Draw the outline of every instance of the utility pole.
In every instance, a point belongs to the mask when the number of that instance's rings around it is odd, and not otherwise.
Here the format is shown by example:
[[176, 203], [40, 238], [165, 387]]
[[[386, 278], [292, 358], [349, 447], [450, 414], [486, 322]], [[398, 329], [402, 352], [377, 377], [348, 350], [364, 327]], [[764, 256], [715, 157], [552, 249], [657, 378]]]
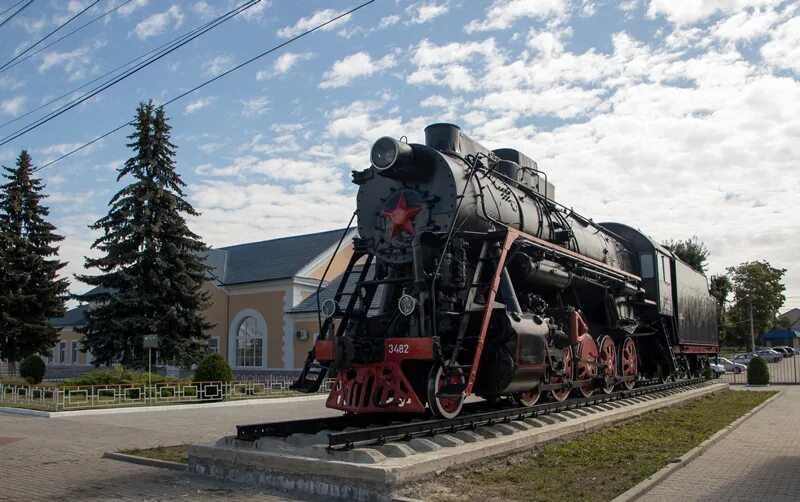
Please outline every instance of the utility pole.
[[754, 331], [753, 314], [753, 310], [752, 297], [748, 294], [749, 302], [749, 314], [750, 328], [751, 346], [753, 354], [755, 354]]

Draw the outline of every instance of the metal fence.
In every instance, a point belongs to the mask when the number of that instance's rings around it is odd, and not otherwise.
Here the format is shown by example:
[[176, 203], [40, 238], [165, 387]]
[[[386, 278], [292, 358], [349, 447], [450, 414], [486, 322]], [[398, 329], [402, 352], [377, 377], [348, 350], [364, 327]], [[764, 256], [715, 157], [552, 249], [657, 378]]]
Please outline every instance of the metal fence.
[[[767, 366], [770, 374], [770, 383], [779, 384], [796, 384], [800, 383], [800, 354], [789, 357], [786, 357], [775, 362], [768, 362]], [[747, 372], [743, 368], [740, 372], [728, 371], [719, 378], [723, 381], [732, 384], [747, 384]]]
[[[305, 395], [289, 390], [294, 378], [273, 377], [259, 381], [207, 382], [174, 382], [151, 384], [119, 384], [64, 386], [42, 385], [12, 385], [0, 384], [0, 406], [18, 407], [49, 411], [62, 411], [101, 408], [152, 406], [171, 404], [212, 402], [298, 396]], [[330, 391], [332, 380], [326, 380], [318, 393], [326, 393]]]

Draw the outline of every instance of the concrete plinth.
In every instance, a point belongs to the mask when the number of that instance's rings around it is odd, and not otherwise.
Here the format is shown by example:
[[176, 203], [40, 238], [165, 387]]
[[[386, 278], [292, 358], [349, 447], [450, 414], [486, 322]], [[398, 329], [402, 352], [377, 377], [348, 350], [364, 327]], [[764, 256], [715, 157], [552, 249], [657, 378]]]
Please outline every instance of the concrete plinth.
[[344, 451], [330, 451], [326, 449], [326, 435], [322, 433], [287, 439], [263, 439], [253, 444], [227, 437], [211, 444], [189, 446], [189, 471], [241, 483], [254, 484], [280, 490], [348, 500], [391, 500], [395, 491], [406, 484], [444, 470], [482, 462], [495, 457], [527, 449], [563, 436], [587, 431], [657, 409], [726, 389], [728, 384], [713, 384], [697, 388], [688, 388], [660, 398], [632, 402], [626, 407], [595, 407], [593, 413], [562, 413], [556, 420], [545, 416], [515, 424], [499, 424], [466, 432], [429, 438], [416, 438], [407, 443], [391, 443], [383, 447], [367, 447]]

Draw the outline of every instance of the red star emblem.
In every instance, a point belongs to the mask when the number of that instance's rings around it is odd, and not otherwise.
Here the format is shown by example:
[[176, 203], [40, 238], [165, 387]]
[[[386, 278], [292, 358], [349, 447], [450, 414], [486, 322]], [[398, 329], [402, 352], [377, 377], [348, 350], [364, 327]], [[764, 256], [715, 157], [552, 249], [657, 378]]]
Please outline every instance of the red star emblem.
[[402, 230], [403, 230], [414, 236], [415, 230], [412, 221], [415, 216], [423, 209], [423, 205], [410, 207], [407, 204], [404, 194], [402, 191], [394, 209], [382, 211], [382, 215], [388, 217], [392, 225], [390, 231], [389, 238], [392, 239]]

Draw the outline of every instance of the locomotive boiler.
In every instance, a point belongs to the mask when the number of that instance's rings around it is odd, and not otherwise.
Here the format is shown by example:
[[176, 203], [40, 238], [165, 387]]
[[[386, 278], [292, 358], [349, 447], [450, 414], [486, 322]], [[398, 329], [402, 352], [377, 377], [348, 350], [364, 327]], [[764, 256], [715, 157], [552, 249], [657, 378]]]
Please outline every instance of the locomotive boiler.
[[561, 402], [571, 393], [588, 396], [595, 392], [612, 392], [615, 387], [632, 388], [639, 380], [684, 378], [702, 372], [717, 349], [716, 312], [705, 278], [641, 232], [620, 223], [596, 223], [557, 202], [553, 185], [532, 159], [513, 149], [488, 150], [452, 124], [432, 124], [425, 129], [425, 144], [411, 144], [384, 136], [371, 148], [371, 167], [353, 173], [353, 182], [359, 186], [357, 198], [358, 233], [353, 255], [333, 295], [321, 307], [325, 320], [294, 389], [314, 393], [328, 375], [335, 378], [326, 406], [352, 413], [398, 412], [423, 413], [427, 409], [437, 417], [452, 418], [460, 412], [465, 398], [474, 393], [490, 401], [506, 398], [530, 407], [544, 394]]

